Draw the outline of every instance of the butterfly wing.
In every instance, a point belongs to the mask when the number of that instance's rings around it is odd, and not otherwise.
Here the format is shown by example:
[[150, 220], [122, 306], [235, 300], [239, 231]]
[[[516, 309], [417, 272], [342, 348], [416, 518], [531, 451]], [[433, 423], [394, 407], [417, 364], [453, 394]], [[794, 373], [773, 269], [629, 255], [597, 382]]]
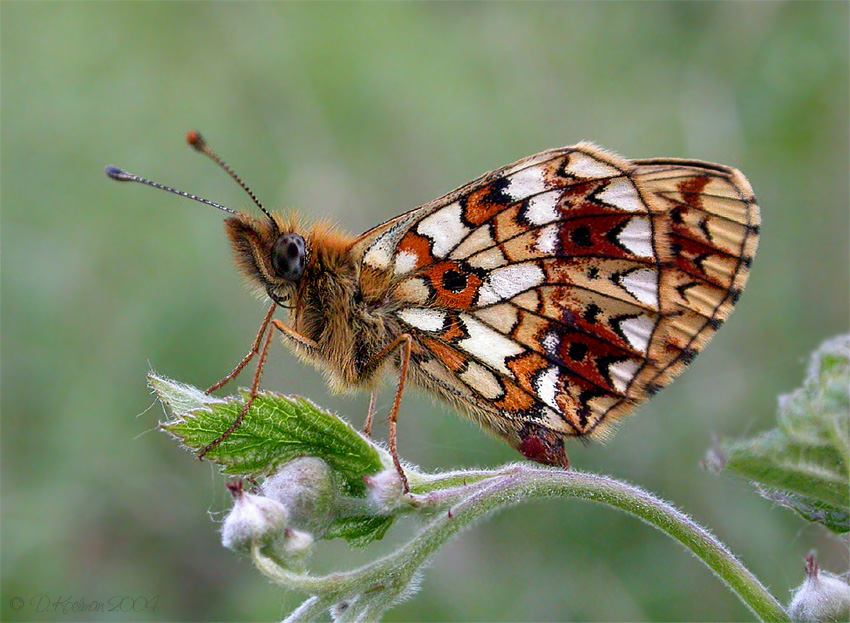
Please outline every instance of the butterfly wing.
[[419, 385], [449, 400], [487, 429], [503, 437], [531, 459], [564, 465], [563, 436], [603, 436], [610, 424], [665, 385], [683, 369], [728, 314], [744, 282], [757, 235], [757, 209], [745, 179], [734, 170], [700, 163], [668, 161], [628, 162], [587, 143], [538, 154], [488, 174], [443, 197], [375, 228], [360, 239], [361, 279], [384, 280], [388, 309], [414, 340], [412, 379]]
[[760, 215], [755, 196], [746, 178], [736, 169], [703, 162], [670, 159], [636, 160], [635, 175], [639, 183], [650, 192], [667, 215], [665, 230], [672, 256], [662, 275], [662, 311], [665, 317], [664, 330], [651, 355], [664, 362], [656, 377], [646, 376], [644, 380], [649, 397], [679, 374], [702, 348], [731, 313], [745, 286], [757, 247], [760, 228]]

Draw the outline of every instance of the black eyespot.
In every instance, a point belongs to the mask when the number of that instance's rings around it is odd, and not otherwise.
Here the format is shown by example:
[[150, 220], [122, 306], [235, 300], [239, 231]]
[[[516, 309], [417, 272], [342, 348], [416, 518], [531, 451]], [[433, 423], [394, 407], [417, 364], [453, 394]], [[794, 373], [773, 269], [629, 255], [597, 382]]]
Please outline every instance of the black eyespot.
[[276, 276], [289, 281], [297, 282], [303, 276], [306, 265], [306, 245], [304, 239], [298, 234], [286, 234], [279, 237], [272, 246], [270, 257], [273, 270]]
[[592, 245], [592, 237], [590, 228], [586, 226], [579, 226], [570, 233], [571, 241], [577, 246], [582, 247], [588, 247]]
[[574, 361], [579, 362], [583, 360], [588, 351], [588, 348], [586, 344], [579, 342], [572, 342], [569, 347], [568, 354], [569, 358]]
[[467, 285], [467, 275], [455, 270], [448, 270], [443, 274], [442, 281], [443, 287], [450, 292], [457, 293], [463, 292]]

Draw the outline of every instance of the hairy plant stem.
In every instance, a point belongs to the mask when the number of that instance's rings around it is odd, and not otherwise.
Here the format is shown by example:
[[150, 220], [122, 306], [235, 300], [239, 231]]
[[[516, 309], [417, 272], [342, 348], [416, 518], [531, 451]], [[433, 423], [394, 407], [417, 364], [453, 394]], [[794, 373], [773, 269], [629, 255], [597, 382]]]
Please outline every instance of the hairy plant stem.
[[317, 577], [292, 571], [269, 556], [257, 545], [251, 548], [255, 563], [269, 577], [282, 585], [313, 595], [285, 620], [291, 623], [313, 620], [328, 608], [337, 607], [336, 622], [375, 620], [394, 603], [402, 599], [415, 583], [416, 574], [438, 548], [471, 523], [498, 509], [536, 498], [564, 497], [588, 500], [626, 511], [674, 538], [698, 558], [733, 591], [761, 621], [784, 621], [789, 619], [782, 606], [744, 565], [712, 534], [666, 502], [634, 486], [602, 476], [575, 471], [560, 471], [520, 464], [507, 466], [491, 473], [491, 477], [482, 479], [482, 471], [475, 472], [473, 484], [436, 491], [420, 496], [413, 495], [415, 506], [432, 513], [425, 526], [411, 541], [385, 557], [353, 571]]

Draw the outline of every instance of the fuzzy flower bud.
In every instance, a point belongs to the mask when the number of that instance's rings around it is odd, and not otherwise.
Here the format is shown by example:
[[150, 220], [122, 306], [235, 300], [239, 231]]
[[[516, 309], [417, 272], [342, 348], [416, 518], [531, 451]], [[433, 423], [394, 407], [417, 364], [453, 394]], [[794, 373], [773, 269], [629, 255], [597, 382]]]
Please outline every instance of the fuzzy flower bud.
[[234, 505], [224, 522], [222, 528], [222, 542], [225, 547], [241, 553], [249, 552], [253, 540], [269, 541], [284, 536], [288, 518], [287, 510], [280, 502], [266, 497], [245, 492], [242, 488], [240, 480], [235, 484], [231, 483], [228, 486], [235, 500]]
[[850, 585], [835, 575], [820, 571], [814, 556], [810, 555], [806, 560], [806, 580], [796, 591], [788, 610], [791, 620], [796, 623], [843, 622], [850, 620]]
[[331, 467], [320, 458], [304, 457], [287, 463], [274, 475], [264, 481], [261, 488], [264, 495], [286, 507], [289, 517], [289, 525], [296, 529], [310, 533], [313, 538], [320, 538], [337, 516], [338, 490]]
[[302, 560], [312, 555], [314, 540], [311, 534], [289, 528], [287, 528], [284, 534], [285, 538], [283, 546], [288, 558], [294, 560]]
[[404, 492], [402, 481], [395, 469], [391, 468], [383, 471], [373, 476], [362, 478], [367, 488], [367, 498], [375, 513], [380, 515], [392, 513], [402, 505]]

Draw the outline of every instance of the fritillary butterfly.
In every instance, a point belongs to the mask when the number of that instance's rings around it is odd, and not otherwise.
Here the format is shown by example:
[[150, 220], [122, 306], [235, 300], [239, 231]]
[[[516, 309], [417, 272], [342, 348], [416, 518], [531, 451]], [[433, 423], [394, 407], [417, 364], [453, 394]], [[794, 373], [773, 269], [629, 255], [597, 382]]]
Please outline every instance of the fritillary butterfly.
[[[273, 301], [249, 354], [214, 390], [236, 376], [257, 352], [261, 357], [251, 394], [255, 396], [271, 337], [277, 329], [292, 350], [326, 374], [333, 389], [373, 388], [389, 367], [400, 379], [390, 417], [390, 446], [403, 479], [396, 451], [396, 420], [405, 381], [440, 398], [535, 461], [565, 467], [569, 464], [563, 441], [568, 437], [605, 438], [616, 422], [682, 372], [730, 314], [745, 285], [759, 236], [759, 211], [750, 184], [738, 170], [715, 164], [677, 159], [625, 160], [588, 142], [536, 154], [485, 175], [435, 201], [398, 216], [355, 238], [325, 223], [304, 228], [294, 216], [272, 215], [254, 198], [267, 217], [260, 219], [213, 204], [232, 214], [224, 223], [238, 265], [250, 282]], [[189, 133], [189, 143], [221, 164], [247, 191], [241, 180], [210, 150], [198, 133]], [[277, 306], [289, 309], [289, 324], [271, 318]], [[153, 184], [114, 168], [112, 178]]]

